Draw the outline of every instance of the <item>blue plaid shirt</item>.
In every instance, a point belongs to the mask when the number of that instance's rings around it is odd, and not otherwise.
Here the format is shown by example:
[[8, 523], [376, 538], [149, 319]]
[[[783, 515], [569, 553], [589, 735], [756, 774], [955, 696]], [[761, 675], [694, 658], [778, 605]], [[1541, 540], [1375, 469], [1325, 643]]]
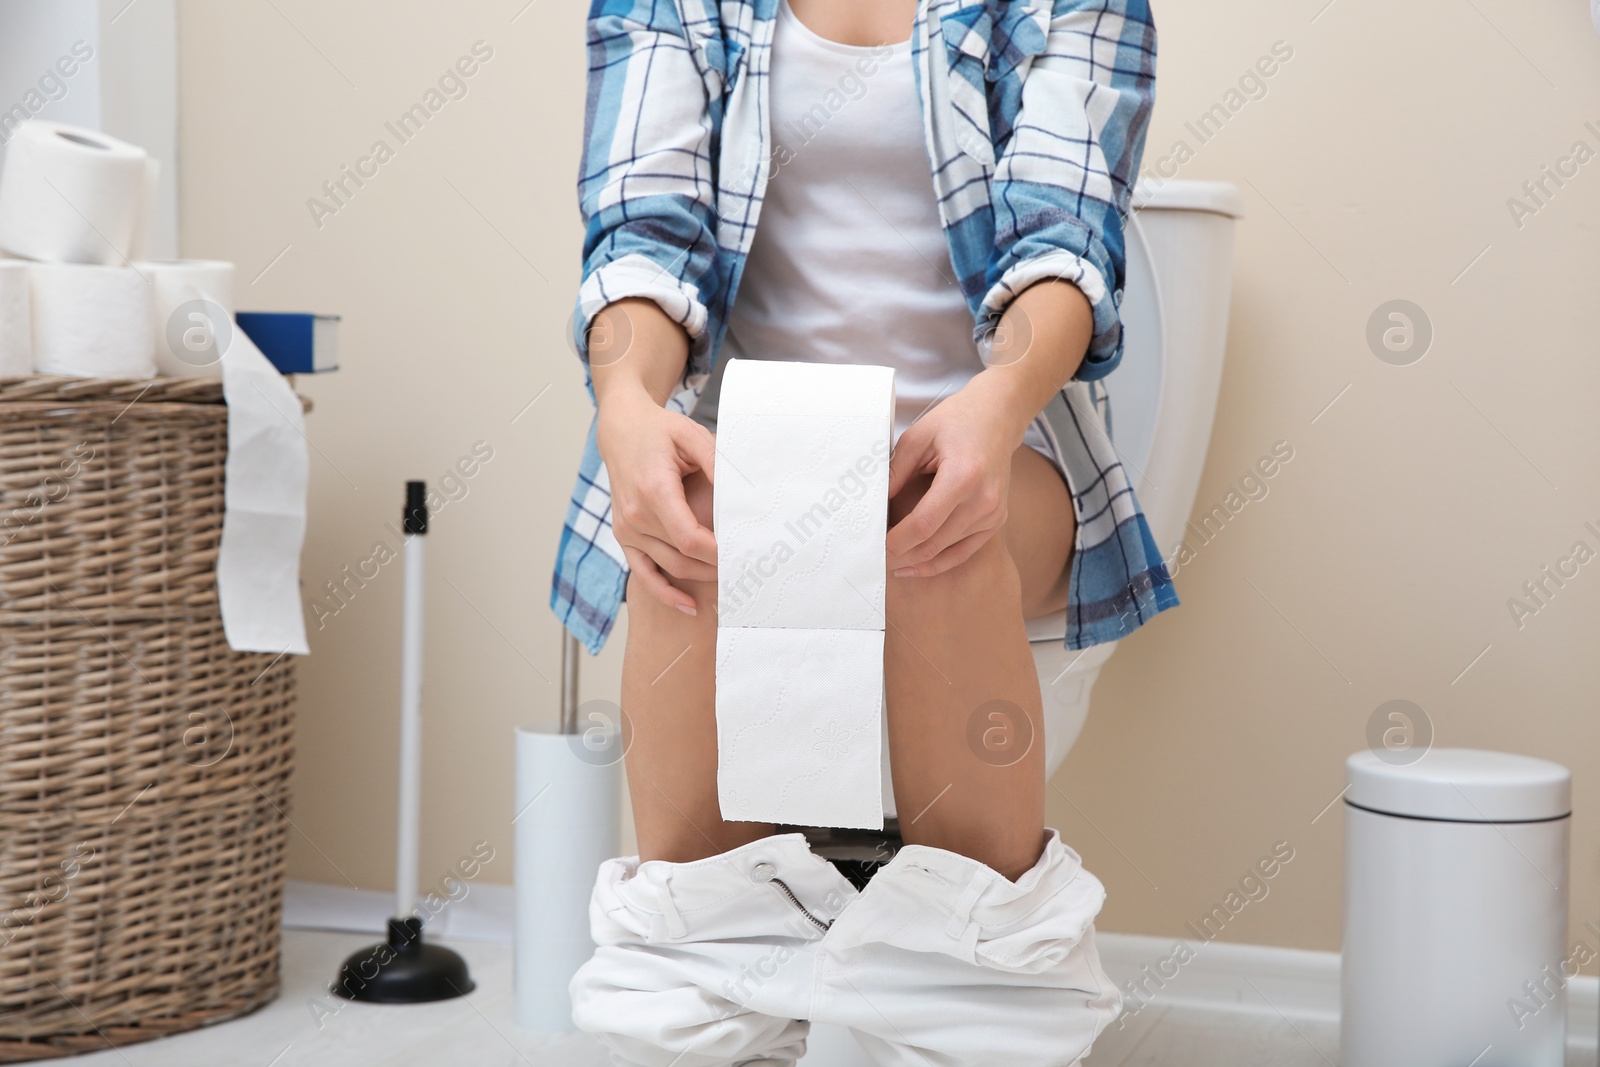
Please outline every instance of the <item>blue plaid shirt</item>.
[[[913, 58], [935, 193], [958, 280], [973, 314], [975, 339], [987, 334], [1015, 294], [1044, 277], [1071, 281], [1093, 305], [1093, 337], [1079, 372], [1045, 411], [1078, 517], [1065, 644], [1076, 649], [1120, 638], [1179, 600], [1110, 438], [1102, 380], [1121, 358], [1120, 302], [1124, 277], [1124, 225], [1153, 100], [1156, 35], [1146, 0], [920, 0], [912, 33]], [[777, 0], [592, 0], [587, 32], [589, 71], [579, 195], [587, 233], [573, 333], [587, 370], [587, 332], [594, 315], [610, 302], [631, 296], [653, 299], [691, 338], [689, 360], [671, 409], [692, 412], [717, 357], [754, 232], [771, 163], [767, 87]], [[560, 619], [594, 653], [604, 644], [623, 602], [628, 566], [613, 533], [608, 479], [591, 427], [554, 569], [551, 606]]]

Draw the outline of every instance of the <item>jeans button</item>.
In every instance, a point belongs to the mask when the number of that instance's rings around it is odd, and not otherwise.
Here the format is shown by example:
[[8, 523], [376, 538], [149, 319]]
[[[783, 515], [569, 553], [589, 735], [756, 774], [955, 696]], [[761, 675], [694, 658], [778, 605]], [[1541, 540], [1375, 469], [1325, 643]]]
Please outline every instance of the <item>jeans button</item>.
[[750, 872], [751, 879], [756, 882], [768, 882], [773, 879], [776, 874], [776, 869], [774, 865], [768, 862], [761, 862], [754, 866]]

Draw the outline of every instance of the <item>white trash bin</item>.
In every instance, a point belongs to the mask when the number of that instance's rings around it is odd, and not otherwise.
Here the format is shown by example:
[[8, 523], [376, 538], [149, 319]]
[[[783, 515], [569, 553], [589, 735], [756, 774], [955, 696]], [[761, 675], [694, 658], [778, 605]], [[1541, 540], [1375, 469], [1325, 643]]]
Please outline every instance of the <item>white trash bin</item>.
[[1519, 755], [1464, 749], [1436, 749], [1403, 766], [1395, 753], [1359, 752], [1347, 760], [1341, 1035], [1341, 1067], [1562, 1067], [1565, 1059], [1566, 981], [1575, 970], [1567, 961], [1570, 771], [1554, 762]]

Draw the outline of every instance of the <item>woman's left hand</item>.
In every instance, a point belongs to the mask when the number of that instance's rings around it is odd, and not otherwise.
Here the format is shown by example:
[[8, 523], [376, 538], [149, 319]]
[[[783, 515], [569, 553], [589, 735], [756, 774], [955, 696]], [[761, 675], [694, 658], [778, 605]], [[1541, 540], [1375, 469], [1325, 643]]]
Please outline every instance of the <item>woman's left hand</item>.
[[889, 491], [891, 500], [920, 475], [933, 475], [931, 484], [916, 506], [888, 531], [886, 550], [888, 571], [896, 577], [925, 577], [940, 574], [965, 562], [1002, 528], [1006, 521], [1012, 460], [1029, 424], [1058, 390], [1075, 375], [1085, 355], [1093, 325], [1091, 305], [1073, 283], [1048, 278], [1029, 286], [1010, 303], [994, 335], [984, 370], [913, 423], [896, 444], [891, 457]]
[[908, 428], [896, 444], [891, 457], [888, 493], [892, 500], [919, 475], [933, 475], [931, 484], [916, 506], [889, 530], [886, 543], [888, 571], [896, 577], [925, 577], [940, 574], [965, 562], [1002, 528], [1006, 520], [1013, 455], [1027, 427], [1001, 398], [988, 389], [981, 373], [956, 393], [936, 405]]

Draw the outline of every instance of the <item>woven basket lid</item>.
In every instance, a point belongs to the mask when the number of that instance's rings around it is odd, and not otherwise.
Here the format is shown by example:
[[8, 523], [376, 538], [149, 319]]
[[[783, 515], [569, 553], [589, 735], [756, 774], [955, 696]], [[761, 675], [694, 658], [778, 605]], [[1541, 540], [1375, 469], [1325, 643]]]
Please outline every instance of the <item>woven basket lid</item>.
[[1394, 765], [1365, 750], [1347, 758], [1347, 803], [1385, 814], [1426, 819], [1472, 822], [1510, 822], [1547, 820], [1571, 815], [1570, 770], [1549, 760], [1509, 753], [1457, 748], [1436, 748], [1409, 765]]

